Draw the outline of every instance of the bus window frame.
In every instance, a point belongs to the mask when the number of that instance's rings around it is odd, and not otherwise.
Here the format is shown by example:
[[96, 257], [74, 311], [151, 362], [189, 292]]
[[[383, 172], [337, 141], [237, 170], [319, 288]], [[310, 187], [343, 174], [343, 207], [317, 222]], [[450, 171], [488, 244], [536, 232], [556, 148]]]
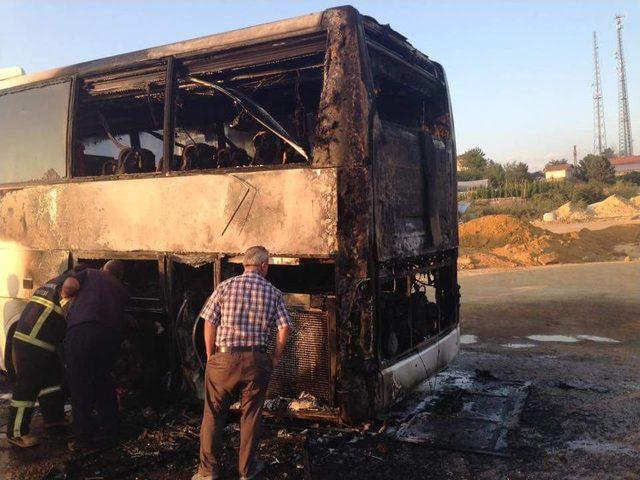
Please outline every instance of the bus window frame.
[[[159, 171], [139, 173], [129, 173], [109, 175], [95, 175], [79, 176], [75, 175], [75, 163], [74, 144], [77, 139], [76, 116], [78, 110], [81, 86], [83, 80], [83, 76], [75, 75], [76, 88], [74, 92], [73, 109], [70, 113], [69, 118], [69, 127], [72, 131], [68, 136], [67, 152], [68, 162], [68, 173], [67, 180], [75, 182], [121, 180], [128, 179], [151, 178], [161, 177], [166, 174], [164, 167], [164, 158], [163, 161], [163, 169]], [[164, 117], [166, 111], [168, 100], [167, 94], [171, 93], [171, 100], [173, 104], [175, 89], [168, 89], [168, 83], [171, 78], [170, 66], [175, 73], [176, 66], [173, 61], [174, 56], [166, 56], [151, 62], [145, 62], [141, 64], [131, 64], [123, 68], [112, 69], [98, 72], [86, 76], [106, 75], [123, 72], [151, 65], [157, 62], [161, 68], [164, 68], [165, 90], [165, 96], [163, 106], [163, 128], [162, 130], [165, 140], [163, 140], [163, 155], [167, 139], [165, 127], [166, 125]]]
[[54, 185], [67, 183], [70, 179], [69, 148], [70, 124], [71, 113], [70, 106], [74, 92], [74, 76], [65, 76], [17, 86], [9, 88], [5, 90], [0, 90], [0, 96], [11, 95], [34, 89], [41, 88], [64, 83], [70, 83], [69, 96], [67, 104], [67, 117], [65, 137], [65, 175], [59, 179], [45, 180], [31, 180], [19, 182], [0, 182], [0, 191], [17, 189], [30, 186], [47, 185]]
[[[75, 158], [73, 147], [77, 135], [75, 119], [79, 102], [80, 88], [82, 77], [74, 76], [76, 84], [74, 93], [73, 106], [74, 110], [69, 114], [69, 127], [71, 132], [68, 136], [67, 152], [68, 162], [68, 173], [65, 180], [76, 182], [121, 180], [147, 178], [158, 178], [204, 174], [225, 174], [303, 168], [313, 168], [313, 147], [309, 152], [309, 161], [297, 163], [262, 165], [192, 170], [183, 171], [170, 169], [170, 159], [173, 154], [175, 147], [176, 113], [176, 95], [179, 89], [178, 80], [182, 66], [182, 61], [204, 56], [202, 54], [192, 57], [178, 58], [174, 56], [163, 57], [160, 61], [165, 67], [165, 91], [163, 111], [163, 157], [162, 170], [153, 172], [120, 174], [100, 176], [75, 176]], [[101, 73], [107, 75], [106, 71]]]

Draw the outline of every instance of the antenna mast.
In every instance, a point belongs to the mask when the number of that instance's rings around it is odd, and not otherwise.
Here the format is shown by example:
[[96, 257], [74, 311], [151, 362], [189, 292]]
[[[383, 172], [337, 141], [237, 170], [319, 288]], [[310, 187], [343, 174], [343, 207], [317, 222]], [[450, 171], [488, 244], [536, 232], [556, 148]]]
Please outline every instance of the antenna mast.
[[606, 147], [606, 135], [603, 100], [601, 85], [601, 80], [599, 54], [596, 32], [593, 32], [593, 47], [594, 69], [593, 94], [594, 110], [594, 134], [593, 147], [594, 153], [601, 154]]
[[632, 138], [631, 132], [629, 108], [627, 91], [626, 68], [623, 51], [622, 28], [622, 15], [616, 15], [617, 39], [617, 49], [616, 54], [618, 78], [618, 97], [619, 109], [618, 156], [628, 156], [633, 155]]

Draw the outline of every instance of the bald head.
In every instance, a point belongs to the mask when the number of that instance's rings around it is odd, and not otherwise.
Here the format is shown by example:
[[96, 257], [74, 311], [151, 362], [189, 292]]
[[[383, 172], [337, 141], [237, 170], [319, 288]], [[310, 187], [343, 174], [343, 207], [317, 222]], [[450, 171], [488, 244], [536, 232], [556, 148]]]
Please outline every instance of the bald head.
[[122, 280], [124, 275], [124, 265], [122, 261], [118, 260], [109, 260], [101, 269], [110, 273], [115, 276], [118, 280]]

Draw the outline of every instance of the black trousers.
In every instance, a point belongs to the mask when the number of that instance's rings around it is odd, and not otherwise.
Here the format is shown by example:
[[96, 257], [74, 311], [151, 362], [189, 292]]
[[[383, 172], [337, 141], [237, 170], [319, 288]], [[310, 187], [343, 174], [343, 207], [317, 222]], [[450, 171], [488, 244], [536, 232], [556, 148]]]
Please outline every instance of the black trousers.
[[[84, 323], [68, 329], [64, 342], [65, 364], [68, 385], [70, 390], [74, 423], [73, 428], [77, 443], [87, 445], [99, 441], [114, 441], [118, 433], [118, 405], [114, 382], [112, 376], [120, 341], [115, 331], [98, 323]], [[94, 419], [92, 414], [95, 409], [97, 415]]]
[[45, 424], [60, 422], [64, 419], [64, 394], [62, 390], [62, 384], [63, 376], [61, 363], [56, 353], [26, 343], [16, 338], [13, 342], [13, 358], [16, 371], [16, 377], [13, 387], [13, 393], [10, 405], [7, 432], [7, 437], [20, 437], [28, 434], [31, 418], [36, 400], [39, 402]]

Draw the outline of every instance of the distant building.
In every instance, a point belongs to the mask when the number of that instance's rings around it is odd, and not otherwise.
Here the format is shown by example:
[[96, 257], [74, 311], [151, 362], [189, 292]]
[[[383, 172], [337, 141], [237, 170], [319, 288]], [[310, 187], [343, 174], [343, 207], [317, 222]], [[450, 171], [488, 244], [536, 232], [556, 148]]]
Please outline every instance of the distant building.
[[574, 166], [570, 164], [564, 163], [562, 164], [553, 165], [545, 167], [544, 172], [545, 176], [545, 180], [560, 180], [560, 181], [568, 179], [573, 178], [574, 174]]
[[612, 166], [614, 167], [616, 175], [623, 175], [627, 173], [636, 171], [640, 171], [640, 155], [633, 156], [627, 156], [610, 158], [609, 160]]

